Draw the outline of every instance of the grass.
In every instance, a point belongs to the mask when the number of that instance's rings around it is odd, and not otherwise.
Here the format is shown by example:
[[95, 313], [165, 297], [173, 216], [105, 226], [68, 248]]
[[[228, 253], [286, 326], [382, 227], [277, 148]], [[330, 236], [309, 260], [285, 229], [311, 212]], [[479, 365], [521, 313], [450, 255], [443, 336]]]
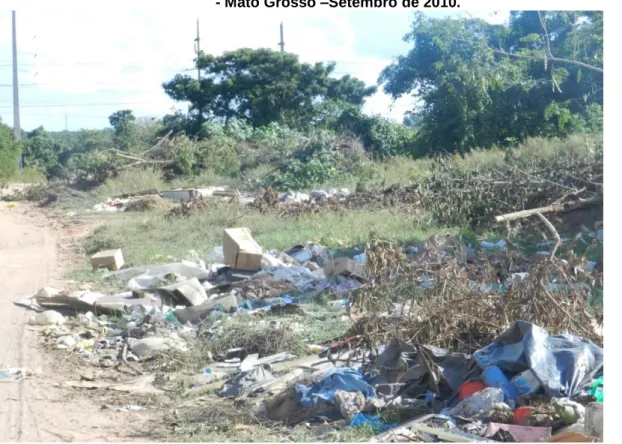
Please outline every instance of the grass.
[[[312, 214], [299, 217], [281, 217], [276, 213], [262, 213], [239, 205], [219, 203], [212, 209], [184, 218], [171, 219], [162, 212], [150, 212], [137, 214], [121, 213], [109, 216], [111, 223], [98, 228], [85, 245], [86, 252], [91, 254], [104, 249], [122, 248], [127, 265], [140, 265], [162, 262], [174, 258], [178, 260], [191, 257], [190, 250], [195, 250], [201, 258], [214, 247], [222, 244], [223, 229], [230, 227], [249, 227], [256, 241], [266, 249], [283, 250], [307, 241], [318, 242], [328, 248], [335, 248], [365, 244], [371, 230], [385, 237], [401, 243], [420, 241], [439, 231], [418, 221], [412, 216], [391, 210]], [[449, 233], [454, 230], [442, 230]]]
[[13, 183], [36, 184], [44, 184], [48, 182], [45, 175], [35, 168], [25, 168], [18, 171], [5, 182], [9, 183]]

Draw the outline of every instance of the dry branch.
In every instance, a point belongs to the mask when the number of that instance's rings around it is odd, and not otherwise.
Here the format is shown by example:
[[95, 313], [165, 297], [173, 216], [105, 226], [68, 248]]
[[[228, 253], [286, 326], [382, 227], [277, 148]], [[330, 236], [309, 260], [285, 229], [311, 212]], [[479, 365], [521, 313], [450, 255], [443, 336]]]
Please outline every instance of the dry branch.
[[598, 195], [591, 198], [578, 200], [578, 201], [565, 204], [555, 204], [544, 207], [526, 210], [495, 216], [495, 222], [502, 222], [516, 220], [528, 217], [537, 214], [557, 213], [574, 211], [580, 209], [601, 204], [603, 203], [603, 196]]
[[553, 225], [545, 216], [540, 213], [536, 213], [537, 216], [544, 222], [547, 227], [551, 232], [556, 242], [552, 250], [551, 251], [550, 259], [553, 260], [555, 256], [555, 254], [561, 243], [561, 238], [558, 232]]

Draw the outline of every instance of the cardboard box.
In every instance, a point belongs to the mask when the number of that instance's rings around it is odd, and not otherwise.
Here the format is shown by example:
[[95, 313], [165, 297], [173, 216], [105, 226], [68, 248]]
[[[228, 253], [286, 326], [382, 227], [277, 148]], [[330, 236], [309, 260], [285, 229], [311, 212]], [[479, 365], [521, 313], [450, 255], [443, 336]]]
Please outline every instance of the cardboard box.
[[224, 230], [223, 241], [223, 251], [225, 259], [225, 263], [234, 269], [252, 271], [256, 271], [261, 269], [261, 265], [263, 253], [263, 249], [254, 241], [248, 228], [230, 228]]
[[110, 250], [102, 251], [97, 253], [91, 257], [91, 264], [93, 269], [106, 268], [111, 271], [118, 270], [124, 265], [124, 261], [121, 249], [117, 249], [115, 250]]
[[339, 275], [360, 277], [361, 278], [365, 278], [366, 274], [365, 265], [359, 263], [346, 257], [345, 257], [328, 260], [324, 266], [324, 271], [327, 278], [331, 278]]

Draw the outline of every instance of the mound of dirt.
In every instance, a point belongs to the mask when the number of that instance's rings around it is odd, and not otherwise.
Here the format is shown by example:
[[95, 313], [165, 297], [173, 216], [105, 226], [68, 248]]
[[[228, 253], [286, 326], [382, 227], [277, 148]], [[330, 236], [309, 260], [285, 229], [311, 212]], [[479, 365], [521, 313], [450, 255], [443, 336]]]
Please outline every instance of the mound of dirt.
[[172, 202], [169, 200], [156, 195], [146, 196], [129, 202], [126, 208], [126, 211], [141, 212], [159, 209], [166, 210], [171, 210], [174, 206]]

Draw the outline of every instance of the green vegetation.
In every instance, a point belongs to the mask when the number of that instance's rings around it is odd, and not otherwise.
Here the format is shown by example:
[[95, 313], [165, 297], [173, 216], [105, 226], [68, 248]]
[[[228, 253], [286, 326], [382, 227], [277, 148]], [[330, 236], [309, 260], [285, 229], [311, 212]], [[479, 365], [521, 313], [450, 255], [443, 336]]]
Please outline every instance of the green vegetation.
[[214, 247], [222, 244], [222, 227], [245, 226], [250, 228], [255, 239], [263, 246], [282, 250], [305, 241], [317, 241], [331, 249], [347, 245], [365, 245], [369, 231], [376, 231], [402, 242], [422, 240], [432, 233], [432, 228], [416, 228], [414, 216], [390, 210], [315, 214], [291, 218], [282, 218], [277, 212], [263, 213], [237, 205], [221, 203], [211, 209], [180, 219], [171, 220], [167, 214], [156, 212], [148, 213], [141, 217], [129, 214], [114, 216], [114, 221], [97, 229], [86, 245], [86, 253], [93, 253], [104, 249], [123, 248], [126, 263], [136, 265], [168, 261], [172, 257], [178, 259], [192, 259], [190, 250], [195, 250], [201, 258]]
[[163, 92], [173, 99], [190, 104], [186, 112], [179, 110], [160, 119], [140, 119], [129, 110], [116, 111], [109, 117], [111, 128], [99, 131], [49, 133], [40, 127], [24, 135], [21, 147], [14, 143], [8, 127], [4, 124], [0, 141], [0, 177], [6, 180], [13, 175], [20, 147], [26, 167], [39, 171], [49, 179], [66, 179], [85, 187], [113, 181], [130, 171], [147, 167], [158, 170], [167, 184], [231, 183], [241, 188], [273, 186], [283, 189], [300, 189], [383, 180], [379, 171], [390, 165], [440, 154], [467, 153], [474, 150], [492, 150], [493, 154], [478, 154], [489, 159], [506, 159], [511, 151], [530, 138], [537, 150], [547, 139], [602, 133], [603, 73], [603, 14], [598, 11], [513, 11], [508, 24], [496, 25], [470, 18], [436, 19], [417, 12], [406, 38], [413, 48], [383, 71], [378, 82], [394, 98], [415, 93], [421, 100], [421, 105], [407, 112], [402, 123], [362, 113], [363, 104], [377, 89], [349, 76], [336, 77], [333, 63], [302, 64], [296, 55], [265, 49], [240, 49], [217, 56], [201, 53], [194, 62], [203, 74], [200, 81], [181, 73], [163, 84]]
[[17, 161], [20, 154], [19, 146], [16, 142], [12, 129], [5, 124], [0, 119], [0, 181], [3, 181], [12, 177], [17, 172], [18, 166]]

